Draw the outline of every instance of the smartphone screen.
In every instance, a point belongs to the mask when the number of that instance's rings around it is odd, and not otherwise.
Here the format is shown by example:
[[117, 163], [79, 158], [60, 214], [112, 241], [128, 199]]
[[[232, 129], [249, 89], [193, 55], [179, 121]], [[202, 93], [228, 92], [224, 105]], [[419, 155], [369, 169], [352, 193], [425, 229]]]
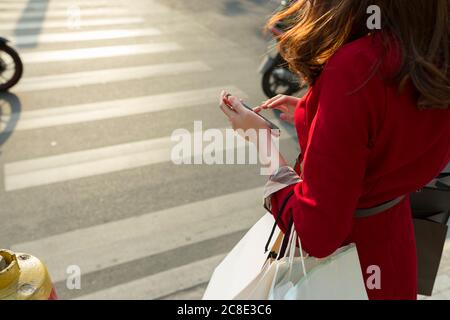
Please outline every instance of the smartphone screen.
[[270, 128], [274, 130], [280, 130], [279, 127], [269, 120], [260, 114], [253, 111], [253, 109], [247, 105], [245, 103], [241, 102], [244, 107], [250, 110], [255, 113], [261, 118], [266, 121]]

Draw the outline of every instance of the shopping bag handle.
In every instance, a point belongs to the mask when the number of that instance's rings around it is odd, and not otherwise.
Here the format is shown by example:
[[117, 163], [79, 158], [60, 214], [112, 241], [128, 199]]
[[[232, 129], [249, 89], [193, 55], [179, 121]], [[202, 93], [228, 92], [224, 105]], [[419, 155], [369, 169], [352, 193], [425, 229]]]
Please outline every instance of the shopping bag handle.
[[[295, 229], [295, 227], [293, 223], [293, 217], [290, 224], [292, 229], [291, 233], [293, 233], [292, 241], [289, 248], [290, 252], [289, 265], [290, 263], [289, 272], [289, 276], [290, 276], [292, 269], [292, 265], [293, 259], [295, 254], [297, 241], [298, 241], [302, 267], [305, 278], [307, 278], [307, 273], [305, 265], [305, 257], [303, 253], [303, 250], [301, 240]], [[305, 256], [308, 257], [309, 255]]]
[[274, 260], [278, 258], [283, 239], [284, 239], [284, 234], [281, 232], [280, 232], [277, 237], [273, 246], [268, 256], [267, 255], [267, 260], [272, 259]]
[[[293, 219], [291, 219], [285, 233], [280, 251], [278, 256], [281, 257], [285, 256], [285, 253], [289, 243], [289, 241], [291, 237], [293, 225]], [[288, 234], [288, 230], [289, 232], [289, 236], [287, 236]]]
[[[274, 224], [272, 229], [268, 240], [265, 247], [265, 252], [266, 254], [269, 250], [269, 246], [272, 239], [277, 226], [285, 207], [286, 207], [287, 203], [290, 198], [294, 193], [294, 190], [292, 190], [286, 197], [283, 202], [277, 214], [277, 216]], [[289, 228], [286, 230], [290, 230], [290, 226]]]

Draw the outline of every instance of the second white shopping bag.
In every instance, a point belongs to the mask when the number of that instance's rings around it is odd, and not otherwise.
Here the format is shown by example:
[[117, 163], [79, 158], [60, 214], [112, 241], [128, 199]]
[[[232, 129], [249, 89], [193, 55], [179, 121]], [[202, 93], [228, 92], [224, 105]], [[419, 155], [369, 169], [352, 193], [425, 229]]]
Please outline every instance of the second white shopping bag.
[[292, 225], [288, 251], [290, 253], [272, 264], [277, 265], [278, 272], [273, 279], [272, 287], [268, 295], [268, 299], [284, 300], [367, 300], [368, 298], [357, 252], [355, 244], [351, 244], [340, 248], [331, 255], [323, 259], [319, 259], [309, 256], [302, 250], [301, 241]]

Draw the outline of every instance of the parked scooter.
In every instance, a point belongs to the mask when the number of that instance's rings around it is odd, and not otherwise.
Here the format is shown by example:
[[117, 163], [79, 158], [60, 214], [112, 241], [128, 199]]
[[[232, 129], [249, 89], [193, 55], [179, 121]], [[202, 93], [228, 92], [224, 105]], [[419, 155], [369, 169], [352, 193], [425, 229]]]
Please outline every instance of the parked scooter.
[[[276, 38], [283, 34], [285, 29], [289, 26], [289, 22], [285, 21], [281, 21], [269, 29], [274, 37], [269, 46], [270, 50], [271, 50], [260, 65], [259, 71], [262, 75], [262, 89], [266, 96], [270, 98], [279, 94], [292, 95], [307, 86], [306, 84], [300, 83], [299, 77], [289, 70], [287, 63], [283, 58], [276, 48]], [[283, 0], [278, 10], [280, 11], [284, 10], [292, 4], [293, 0]]]
[[9, 89], [15, 85], [21, 79], [23, 72], [23, 64], [18, 53], [13, 47], [9, 45], [9, 41], [7, 39], [0, 37], [0, 92], [5, 91]]

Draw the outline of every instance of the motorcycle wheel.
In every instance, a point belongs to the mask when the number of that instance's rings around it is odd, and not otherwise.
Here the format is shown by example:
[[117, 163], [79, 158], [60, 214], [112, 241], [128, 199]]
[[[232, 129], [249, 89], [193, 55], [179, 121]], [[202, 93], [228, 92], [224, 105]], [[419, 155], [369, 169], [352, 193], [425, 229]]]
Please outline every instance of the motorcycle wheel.
[[301, 88], [300, 84], [297, 83], [280, 80], [275, 76], [275, 72], [282, 67], [278, 66], [274, 66], [268, 70], [263, 74], [262, 81], [262, 87], [263, 91], [268, 98], [271, 98], [279, 94], [288, 95], [292, 95], [300, 90]]
[[15, 85], [21, 79], [23, 72], [23, 64], [21, 60], [19, 55], [16, 50], [6, 44], [2, 44], [4, 45], [0, 45], [0, 91], [5, 91], [9, 89]]

